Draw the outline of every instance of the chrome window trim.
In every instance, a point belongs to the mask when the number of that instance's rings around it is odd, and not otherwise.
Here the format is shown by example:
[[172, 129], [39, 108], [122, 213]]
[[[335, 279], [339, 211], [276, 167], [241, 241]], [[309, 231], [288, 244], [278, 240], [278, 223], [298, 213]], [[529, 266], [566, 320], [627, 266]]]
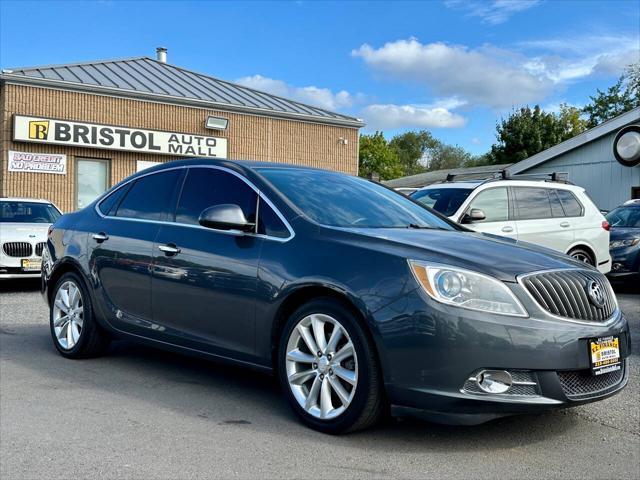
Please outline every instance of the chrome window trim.
[[[97, 214], [102, 218], [117, 220], [166, 225], [172, 225], [205, 230], [235, 236], [249, 236], [284, 243], [289, 241], [295, 237], [295, 232], [284, 216], [268, 197], [267, 197], [248, 179], [237, 172], [225, 167], [214, 165], [189, 165], [166, 168], [156, 171], [146, 173], [139, 175], [124, 182], [115, 189], [107, 191], [95, 202], [94, 207]], [[194, 168], [206, 168], [218, 170], [231, 174], [238, 178], [255, 191], [258, 197], [269, 205], [283, 223], [289, 232], [289, 237], [277, 237], [269, 235], [256, 233], [248, 233], [235, 230], [222, 230], [204, 227], [200, 225], [171, 221], [139, 219], [128, 217], [120, 217], [103, 214], [99, 207], [102, 202], [109, 196], [137, 179], [152, 175], [175, 170], [188, 170]], [[256, 226], [258, 223], [258, 212], [256, 212]]]
[[[592, 326], [609, 326], [618, 318], [620, 311], [618, 300], [609, 281], [604, 274], [602, 274], [596, 270], [577, 267], [571, 267], [569, 268], [563, 268], [547, 269], [518, 275], [516, 278], [518, 284], [529, 298], [544, 315], [560, 321]], [[605, 278], [606, 282], [616, 306], [611, 316], [607, 319], [601, 322], [585, 320], [578, 320], [555, 315], [544, 309], [533, 296], [522, 282], [523, 279], [532, 276], [547, 273], [557, 272], [560, 271], [584, 271], [592, 273], [596, 272], [601, 274]]]

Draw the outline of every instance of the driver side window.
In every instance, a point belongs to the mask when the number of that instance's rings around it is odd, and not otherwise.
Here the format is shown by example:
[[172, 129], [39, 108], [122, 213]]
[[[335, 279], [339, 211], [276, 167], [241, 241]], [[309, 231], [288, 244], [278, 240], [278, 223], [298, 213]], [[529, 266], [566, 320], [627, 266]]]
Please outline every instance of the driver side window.
[[479, 193], [471, 202], [467, 210], [467, 214], [472, 209], [481, 209], [487, 217], [483, 220], [473, 222], [476, 223], [481, 223], [505, 221], [509, 220], [509, 208], [507, 187], [498, 187], [485, 190]]
[[246, 218], [250, 222], [255, 222], [256, 214], [257, 194], [249, 185], [234, 175], [221, 170], [209, 168], [190, 168], [185, 179], [175, 215], [175, 221], [180, 223], [197, 225], [199, 217], [203, 210], [209, 207], [222, 204], [236, 204], [242, 209]]

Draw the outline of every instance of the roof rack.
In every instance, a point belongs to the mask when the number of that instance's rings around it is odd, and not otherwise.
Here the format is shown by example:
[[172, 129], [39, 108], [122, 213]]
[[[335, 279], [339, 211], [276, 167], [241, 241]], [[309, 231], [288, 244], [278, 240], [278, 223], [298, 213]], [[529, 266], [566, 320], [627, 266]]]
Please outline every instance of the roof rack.
[[568, 179], [568, 172], [554, 172], [546, 173], [524, 174], [511, 175], [507, 170], [501, 170], [499, 178], [490, 179], [486, 181], [497, 180], [539, 180], [549, 182], [555, 182], [573, 185]]
[[[505, 180], [520, 180], [525, 181], [538, 180], [548, 182], [554, 182], [572, 185], [574, 184], [568, 180], [568, 172], [557, 172], [530, 174], [520, 174], [512, 175], [505, 169], [500, 170], [479, 172], [474, 172], [448, 173], [445, 180], [439, 183], [452, 183], [456, 181], [473, 180], [478, 180], [482, 186], [483, 183]], [[491, 177], [487, 178], [488, 174]]]
[[481, 180], [485, 180], [487, 175], [493, 175], [502, 174], [505, 170], [492, 170], [494, 171], [471, 172], [452, 173], [448, 173], [443, 183], [449, 183], [454, 182], [456, 178], [461, 177], [468, 177], [467, 179], [471, 180], [475, 178], [472, 177], [480, 177], [474, 179]]

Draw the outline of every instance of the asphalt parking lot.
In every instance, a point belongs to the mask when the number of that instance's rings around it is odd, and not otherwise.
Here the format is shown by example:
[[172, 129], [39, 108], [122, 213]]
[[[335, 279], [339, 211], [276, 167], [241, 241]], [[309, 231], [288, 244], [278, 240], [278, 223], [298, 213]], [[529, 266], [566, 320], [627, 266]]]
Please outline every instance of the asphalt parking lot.
[[640, 478], [640, 295], [623, 288], [618, 292], [620, 304], [631, 323], [633, 342], [629, 385], [622, 393], [604, 401], [582, 407], [540, 415], [506, 418], [475, 427], [448, 427], [408, 420], [393, 421], [372, 430], [341, 437], [330, 437], [305, 428], [294, 417], [273, 378], [253, 372], [163, 352], [125, 342], [115, 342], [104, 358], [76, 361], [65, 360], [56, 353], [49, 336], [47, 308], [38, 293], [38, 282], [0, 283], [0, 479], [27, 478], [369, 478]]

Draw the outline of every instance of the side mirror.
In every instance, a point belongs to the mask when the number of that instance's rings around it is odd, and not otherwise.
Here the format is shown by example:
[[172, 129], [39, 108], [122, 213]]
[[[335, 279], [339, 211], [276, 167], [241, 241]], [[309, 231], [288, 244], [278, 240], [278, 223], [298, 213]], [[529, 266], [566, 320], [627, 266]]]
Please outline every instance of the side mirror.
[[466, 224], [472, 223], [477, 221], [481, 221], [486, 219], [486, 215], [482, 209], [473, 208], [462, 217], [461, 223]]
[[242, 210], [238, 205], [232, 204], [220, 204], [205, 209], [200, 215], [199, 220], [199, 224], [205, 227], [220, 230], [236, 230], [247, 233], [255, 231], [255, 223], [248, 221], [245, 216]]

